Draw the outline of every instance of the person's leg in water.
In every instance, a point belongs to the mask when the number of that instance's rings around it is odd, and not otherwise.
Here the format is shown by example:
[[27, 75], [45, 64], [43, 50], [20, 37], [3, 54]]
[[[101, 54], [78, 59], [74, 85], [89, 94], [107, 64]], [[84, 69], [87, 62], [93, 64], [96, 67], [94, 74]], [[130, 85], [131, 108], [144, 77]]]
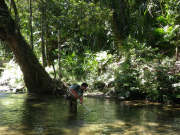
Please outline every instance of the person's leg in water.
[[67, 93], [64, 98], [67, 100], [68, 107], [70, 111], [77, 111], [77, 101], [72, 99]]
[[77, 101], [75, 100], [71, 100], [73, 99], [69, 100], [68, 99], [68, 103], [67, 101], [69, 110], [70, 111], [76, 112], [77, 110]]

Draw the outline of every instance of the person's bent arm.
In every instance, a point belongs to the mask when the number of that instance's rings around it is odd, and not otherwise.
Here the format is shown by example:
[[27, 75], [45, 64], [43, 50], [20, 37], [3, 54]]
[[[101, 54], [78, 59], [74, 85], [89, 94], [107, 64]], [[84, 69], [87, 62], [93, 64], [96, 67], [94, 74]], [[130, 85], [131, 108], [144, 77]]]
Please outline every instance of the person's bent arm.
[[78, 96], [75, 91], [71, 88], [70, 91], [74, 96], [77, 100], [78, 98]]

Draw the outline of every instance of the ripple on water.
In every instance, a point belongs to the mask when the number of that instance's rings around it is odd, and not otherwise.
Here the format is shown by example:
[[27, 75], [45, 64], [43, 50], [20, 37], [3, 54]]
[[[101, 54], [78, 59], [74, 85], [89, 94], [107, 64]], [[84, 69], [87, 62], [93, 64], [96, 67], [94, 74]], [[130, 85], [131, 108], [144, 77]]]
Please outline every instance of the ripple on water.
[[79, 135], [84, 134], [108, 134], [119, 135], [119, 133], [124, 134], [172, 134], [174, 135], [179, 134], [180, 128], [180, 106], [176, 105], [170, 106], [148, 102], [136, 101], [117, 101], [106, 99], [84, 98], [84, 104], [93, 112], [89, 112], [85, 107], [78, 103], [78, 109], [77, 113], [68, 112], [68, 108], [65, 104], [65, 100], [60, 97], [56, 96], [44, 95], [40, 96], [36, 95], [18, 94], [4, 94], [0, 93], [0, 129], [1, 133], [6, 134], [60, 134], [75, 134]]

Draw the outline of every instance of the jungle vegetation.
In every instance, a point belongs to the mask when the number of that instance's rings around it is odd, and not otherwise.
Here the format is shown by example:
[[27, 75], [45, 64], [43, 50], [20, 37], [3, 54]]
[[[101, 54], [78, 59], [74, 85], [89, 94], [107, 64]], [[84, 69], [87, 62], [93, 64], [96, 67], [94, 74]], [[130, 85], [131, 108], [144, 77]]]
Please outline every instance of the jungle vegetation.
[[13, 88], [19, 85], [24, 85], [30, 93], [54, 93], [57, 89], [61, 90], [64, 84], [69, 84], [87, 82], [89, 85], [90, 92], [103, 92], [107, 94], [116, 96], [119, 98], [123, 97], [127, 99], [138, 99], [145, 98], [152, 101], [171, 102], [175, 102], [179, 101], [180, 95], [180, 85], [179, 81], [180, 77], [179, 47], [180, 43], [180, 0], [83, 0], [31, 0], [27, 1], [19, 0], [0, 0], [0, 57], [0, 68], [1, 81], [12, 79], [9, 83]]

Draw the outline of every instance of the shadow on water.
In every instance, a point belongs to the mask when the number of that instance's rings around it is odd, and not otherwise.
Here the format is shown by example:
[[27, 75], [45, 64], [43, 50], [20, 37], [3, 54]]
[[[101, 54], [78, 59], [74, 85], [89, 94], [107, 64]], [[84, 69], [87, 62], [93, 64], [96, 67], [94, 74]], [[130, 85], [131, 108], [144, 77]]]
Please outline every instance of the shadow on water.
[[[121, 109], [116, 108], [117, 113], [115, 114], [122, 114], [117, 116], [121, 121], [119, 124], [119, 127], [115, 128], [115, 130], [119, 130], [121, 127], [121, 133], [123, 132], [129, 134], [179, 134], [180, 128], [180, 105], [169, 105], [158, 103], [154, 103], [146, 101], [125, 101], [123, 102], [116, 102], [116, 104], [118, 104]], [[128, 128], [128, 131], [123, 130]]]
[[78, 108], [77, 112], [69, 112], [65, 100], [61, 97], [49, 95], [42, 95], [12, 94], [4, 94], [0, 93], [0, 127], [1, 135], [11, 135], [17, 134], [28, 135], [30, 134], [37, 135], [41, 134], [46, 135], [52, 135], [71, 134], [76, 135], [87, 134], [111, 134], [115, 135], [124, 134], [132, 135], [137, 134], [137, 135], [166, 134], [171, 134], [175, 135], [180, 133], [180, 105], [167, 105], [158, 103], [154, 103], [145, 101], [121, 101], [109, 99], [84, 98], [84, 104], [93, 112], [89, 112], [85, 107], [78, 103]]

